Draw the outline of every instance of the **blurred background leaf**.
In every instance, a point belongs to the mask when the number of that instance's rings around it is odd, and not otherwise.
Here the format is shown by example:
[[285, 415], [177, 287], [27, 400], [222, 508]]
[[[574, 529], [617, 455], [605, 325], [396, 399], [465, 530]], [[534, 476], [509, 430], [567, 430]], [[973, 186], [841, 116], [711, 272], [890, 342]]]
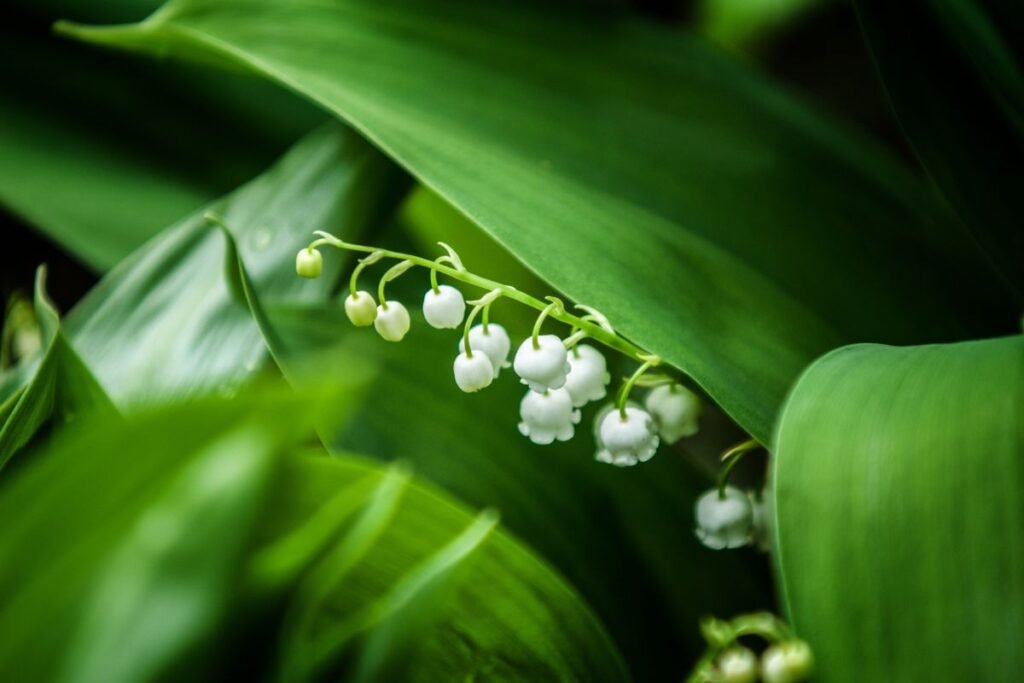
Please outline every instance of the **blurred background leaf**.
[[824, 121], [766, 81], [687, 35], [632, 21], [612, 8], [592, 7], [584, 16], [567, 7], [494, 2], [485, 5], [345, 2], [319, 3], [185, 1], [171, 3], [143, 25], [100, 29], [64, 26], [65, 31], [91, 41], [257, 69], [344, 117], [423, 181], [470, 217], [551, 285], [604, 311], [624, 334], [689, 374], [753, 436], [767, 443], [774, 415], [790, 383], [810, 360], [844, 341], [871, 340], [898, 342], [953, 339], [1008, 327], [1015, 314], [972, 243], [915, 179], [866, 138]]
[[1024, 193], [1024, 67], [1024, 4], [1017, 2], [942, 0], [912, 3], [858, 0], [856, 5], [867, 42], [890, 101], [909, 142], [922, 166], [1009, 284], [1015, 289], [1018, 305], [1024, 305], [1024, 232], [1021, 228], [1021, 198]]
[[[76, 679], [97, 670], [109, 681], [119, 671], [129, 678], [231, 676], [279, 656], [281, 610], [312, 574], [296, 574], [280, 606], [260, 609], [243, 579], [260, 551], [304, 528], [322, 506], [358, 483], [383, 481], [386, 472], [352, 457], [301, 456], [291, 451], [317, 409], [310, 397], [299, 401], [270, 393], [168, 408], [134, 416], [129, 422], [96, 420], [50, 443], [2, 490], [0, 512], [20, 523], [0, 537], [0, 585], [9, 599], [0, 604], [0, 673], [32, 680]], [[370, 545], [316, 607], [318, 623], [326, 630], [356, 619], [363, 625], [328, 658], [333, 670], [365, 670], [401, 629], [412, 628], [415, 635], [396, 662], [411, 680], [464, 680], [476, 676], [545, 681], [619, 681], [627, 678], [615, 649], [583, 602], [550, 569], [485, 518], [474, 526], [467, 510], [434, 491], [415, 484], [404, 487], [400, 500]], [[445, 602], [422, 602], [428, 587], [423, 578], [444, 576], [449, 592]], [[128, 624], [160, 624], [156, 631], [123, 632]], [[339, 539], [323, 536], [326, 551], [354, 531], [348, 526]], [[406, 602], [424, 607], [412, 620], [401, 608]], [[123, 648], [124, 639], [144, 636], [138, 647]], [[269, 681], [274, 667], [267, 667], [256, 678]], [[138, 457], [138, 445], [146, 444], [146, 457]], [[246, 647], [224, 647], [235, 639]]]
[[822, 681], [1015, 681], [1024, 666], [1018, 635], [1024, 630], [1024, 416], [1024, 336], [982, 341], [904, 348], [863, 345], [841, 349], [816, 362], [799, 381], [782, 414], [775, 450], [776, 560], [792, 625], [812, 644]]
[[0, 470], [4, 467], [17, 451], [26, 445], [47, 422], [57, 427], [92, 411], [114, 412], [113, 405], [90, 371], [66, 339], [59, 316], [46, 294], [46, 270], [41, 266], [37, 273], [34, 305], [40, 347], [35, 357], [24, 360], [22, 364], [7, 371], [4, 383], [11, 392], [3, 397], [3, 404], [0, 408]]
[[312, 106], [251, 76], [211, 73], [200, 68], [164, 68], [149, 61], [98, 54], [52, 34], [52, 22], [70, 16], [82, 21], [130, 21], [142, 18], [158, 4], [148, 0], [126, 0], [98, 3], [75, 0], [15, 0], [5, 5], [5, 18], [0, 31], [0, 85], [4, 90], [0, 112], [0, 204], [48, 236], [96, 271], [105, 271], [167, 225], [258, 174], [299, 137], [325, 118]]

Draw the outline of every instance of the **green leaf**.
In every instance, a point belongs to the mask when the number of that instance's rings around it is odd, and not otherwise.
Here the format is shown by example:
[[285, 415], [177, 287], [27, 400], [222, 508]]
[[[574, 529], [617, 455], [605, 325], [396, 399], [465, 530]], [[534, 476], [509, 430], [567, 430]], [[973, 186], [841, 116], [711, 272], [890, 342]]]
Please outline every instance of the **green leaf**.
[[61, 680], [72, 682], [152, 680], [172, 668], [180, 654], [201, 645], [204, 638], [211, 637], [229, 603], [243, 550], [270, 484], [276, 438], [256, 425], [225, 434], [202, 450], [154, 497], [114, 547], [91, 587], [69, 651]]
[[31, 369], [26, 367], [22, 373], [12, 369], [11, 376], [22, 387], [7, 398], [0, 411], [0, 470], [47, 422], [57, 427], [92, 411], [114, 412], [113, 405], [90, 371], [66, 339], [58, 314], [45, 291], [46, 269], [41, 266], [37, 272], [35, 291], [35, 310], [43, 340], [41, 356]]
[[[311, 240], [312, 230], [326, 227], [353, 237], [377, 222], [407, 184], [399, 170], [350, 131], [333, 124], [310, 135], [266, 173], [207, 208], [223, 216], [230, 230], [229, 240], [205, 218], [206, 209], [163, 232], [110, 272], [68, 316], [68, 330], [73, 343], [114, 399], [121, 404], [157, 401], [165, 397], [212, 390], [229, 391], [252, 375], [266, 357], [266, 343], [258, 319], [253, 319], [253, 297], [258, 296], [269, 302], [311, 302], [328, 298], [343, 261], [330, 259], [321, 278], [312, 282], [295, 276], [294, 254]], [[251, 280], [252, 292], [240, 292], [244, 280]], [[249, 275], [240, 280], [240, 267]]]
[[[401, 675], [376, 680], [431, 681], [486, 679], [545, 681], [620, 681], [628, 678], [614, 645], [575, 592], [531, 552], [500, 530], [489, 531], [494, 521], [486, 516], [474, 521], [464, 508], [432, 489], [412, 482], [396, 507], [385, 508], [386, 525], [373, 524], [376, 541], [359, 555], [358, 564], [343, 563], [331, 591], [318, 601], [314, 618], [320, 634], [354, 617], [366, 630], [353, 629], [337, 645], [335, 664], [343, 669], [338, 678], [371, 674], [384, 664], [389, 671], [401, 670]], [[368, 477], [380, 480], [388, 475], [378, 466], [360, 462], [347, 453], [332, 457], [289, 461], [286, 465], [280, 513], [285, 525], [302, 521], [336, 491]]]
[[563, 7], [526, 3], [391, 2], [175, 0], [140, 25], [97, 29], [63, 24], [62, 31], [98, 43], [170, 54], [256, 70], [321, 104], [356, 127], [423, 182], [464, 212], [555, 288], [606, 313], [622, 333], [690, 375], [756, 438], [767, 443], [775, 414], [794, 378], [813, 358], [842, 342], [866, 340], [901, 342], [950, 339], [993, 327], [989, 316], [1006, 298], [958, 227], [935, 209], [923, 187], [868, 140], [823, 121], [741, 65], [677, 31], [637, 23], [609, 8], [594, 8], [584, 16]]
[[0, 107], [0, 203], [98, 271], [107, 270], [164, 227], [259, 173], [293, 142], [323, 119], [323, 115], [301, 100], [251, 77], [222, 74], [215, 79], [204, 69], [166, 69], [131, 58], [101, 55], [52, 34], [51, 22], [69, 13], [83, 21], [113, 21], [138, 18], [152, 2], [121, 3], [45, 2], [14, 0], [0, 29], [0, 78], [5, 94]]
[[[332, 449], [356, 451], [387, 460], [399, 457], [413, 465], [417, 473], [472, 505], [500, 509], [504, 524], [565, 574], [604, 620], [639, 681], [681, 676], [705, 646], [697, 630], [700, 618], [710, 613], [726, 615], [768, 607], [766, 569], [756, 554], [714, 552], [702, 547], [693, 535], [693, 502], [713, 481], [698, 469], [696, 455], [664, 446], [658, 457], [643, 466], [624, 470], [593, 462], [592, 420], [596, 406], [587, 410], [572, 442], [541, 447], [528, 442], [517, 430], [519, 402], [526, 390], [508, 369], [483, 393], [468, 395], [458, 391], [450, 372], [458, 335], [431, 329], [412, 306], [413, 328], [401, 345], [387, 345], [371, 330], [355, 330], [338, 306], [305, 308], [272, 308], [267, 313], [291, 352], [280, 359], [287, 375], [301, 389], [306, 378], [335, 373], [309, 347], [333, 348], [336, 356], [376, 366], [376, 376], [354, 414], [346, 413], [332, 438], [330, 428], [321, 430]], [[493, 305], [492, 320], [508, 326], [512, 335], [525, 334], [530, 322], [515, 320], [516, 304], [499, 301]], [[426, 277], [411, 273], [394, 283], [394, 296], [409, 301], [427, 288]], [[708, 409], [706, 449], [726, 443], [736, 435], [714, 431], [713, 408]]]
[[1015, 291], [1018, 305], [1024, 304], [1024, 273], [1019, 256], [1024, 252], [1024, 231], [1020, 230], [1021, 192], [1024, 186], [1024, 74], [1019, 49], [1024, 37], [1024, 4], [1011, 2], [998, 3], [963, 0], [932, 0], [922, 3], [877, 2], [858, 0], [857, 7], [863, 31], [889, 98], [905, 134], [919, 161]]
[[777, 521], [777, 562], [793, 625], [813, 645], [821, 681], [1015, 681], [1024, 664], [1018, 637], [1024, 627], [1024, 419], [1024, 336], [965, 343], [904, 348], [863, 345], [840, 349], [814, 364], [798, 383], [782, 414], [775, 452], [775, 494]]

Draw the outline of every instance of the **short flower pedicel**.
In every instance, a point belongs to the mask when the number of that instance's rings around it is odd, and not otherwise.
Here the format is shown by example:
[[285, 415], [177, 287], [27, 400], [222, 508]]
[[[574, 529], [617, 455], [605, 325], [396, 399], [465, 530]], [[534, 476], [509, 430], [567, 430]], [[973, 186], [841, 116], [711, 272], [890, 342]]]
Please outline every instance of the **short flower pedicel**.
[[[446, 253], [433, 260], [389, 250], [348, 243], [320, 230], [316, 239], [296, 256], [296, 271], [304, 277], [314, 277], [322, 272], [322, 259], [316, 248], [325, 245], [366, 254], [354, 268], [349, 282], [350, 293], [344, 300], [347, 317], [358, 327], [373, 325], [383, 339], [398, 342], [410, 331], [411, 317], [403, 303], [386, 297], [386, 284], [416, 265], [430, 270], [430, 288], [423, 297], [423, 315], [430, 327], [452, 330], [464, 322], [463, 336], [452, 366], [455, 382], [461, 391], [474, 392], [487, 388], [507, 365], [512, 342], [504, 326], [489, 320], [490, 305], [499, 298], [507, 298], [540, 311], [531, 335], [518, 347], [512, 367], [530, 391], [521, 401], [519, 431], [538, 445], [571, 438], [581, 417], [579, 408], [606, 395], [610, 377], [604, 355], [590, 344], [578, 344], [584, 337], [617, 351], [642, 364], [624, 385], [612, 410], [600, 415], [596, 427], [599, 461], [621, 466], [632, 465], [651, 459], [659, 446], [658, 424], [651, 412], [628, 400], [631, 388], [645, 372], [661, 361], [618, 335], [605, 316], [593, 308], [578, 304], [581, 315], [570, 314], [560, 300], [550, 296], [545, 302], [507, 285], [469, 273], [454, 249], [440, 242]], [[385, 258], [398, 261], [380, 278], [377, 298], [357, 287], [359, 275], [367, 267]], [[436, 282], [439, 274], [488, 292], [477, 301], [466, 302], [461, 291], [453, 286]], [[541, 326], [547, 317], [569, 325], [572, 330], [564, 340], [555, 334], [540, 334]], [[658, 419], [665, 424], [680, 422], [668, 408], [658, 404]], [[474, 325], [475, 316], [482, 313], [482, 322]], [[467, 317], [466, 304], [474, 305]]]

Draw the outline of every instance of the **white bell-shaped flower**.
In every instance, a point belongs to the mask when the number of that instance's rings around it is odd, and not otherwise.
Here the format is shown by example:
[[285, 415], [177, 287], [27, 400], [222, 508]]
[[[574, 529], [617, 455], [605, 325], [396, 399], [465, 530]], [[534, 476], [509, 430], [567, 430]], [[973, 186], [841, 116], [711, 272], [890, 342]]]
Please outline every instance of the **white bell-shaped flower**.
[[528, 337], [518, 349], [513, 362], [514, 370], [524, 384], [528, 384], [534, 392], [543, 392], [549, 389], [559, 389], [564, 386], [570, 366], [567, 360], [567, 352], [560, 338], [554, 335], [540, 335], [537, 339], [537, 348], [534, 348], [533, 339]]
[[423, 302], [423, 314], [428, 324], [437, 329], [454, 329], [462, 323], [465, 314], [466, 304], [462, 293], [454, 287], [447, 285], [439, 285], [436, 291], [432, 288], [426, 292]]
[[657, 386], [649, 392], [645, 401], [645, 406], [655, 420], [662, 438], [668, 443], [673, 443], [681, 438], [694, 435], [698, 432], [698, 420], [701, 413], [702, 405], [699, 396], [680, 384]]
[[476, 392], [490, 385], [494, 378], [494, 371], [489, 357], [480, 350], [474, 349], [471, 356], [464, 351], [455, 358], [453, 369], [456, 383], [461, 390], [468, 393]]
[[377, 305], [375, 300], [372, 295], [365, 291], [358, 291], [345, 297], [345, 313], [354, 326], [364, 327], [372, 325], [377, 316]]
[[[485, 326], [481, 324], [473, 326], [469, 332], [470, 347], [474, 352], [481, 351], [487, 355], [493, 368], [494, 378], [498, 377], [500, 370], [509, 366], [508, 357], [511, 346], [511, 342], [508, 334], [504, 327], [496, 323], [489, 323]], [[463, 348], [463, 340], [459, 340], [459, 350]]]
[[813, 671], [814, 665], [813, 653], [806, 641], [794, 640], [775, 644], [768, 647], [762, 655], [761, 664], [761, 673], [764, 683], [797, 683], [808, 678]]
[[313, 279], [317, 278], [321, 275], [323, 266], [323, 260], [322, 255], [317, 249], [303, 248], [296, 254], [296, 271], [299, 276], [306, 278]]
[[653, 419], [647, 412], [638, 407], [626, 405], [624, 417], [618, 410], [613, 410], [604, 415], [599, 425], [599, 446], [595, 458], [600, 462], [622, 467], [631, 466], [650, 460], [655, 453], [659, 444], [659, 439]]
[[377, 307], [377, 313], [374, 323], [375, 328], [382, 338], [388, 341], [397, 342], [402, 340], [410, 328], [410, 316], [404, 305], [396, 301], [386, 301]]
[[696, 535], [705, 546], [716, 550], [737, 548], [748, 544], [752, 541], [753, 525], [753, 510], [749, 498], [745, 493], [734, 487], [726, 486], [720, 495], [718, 488], [707, 491], [695, 503]]
[[717, 666], [721, 683], [754, 683], [758, 676], [758, 663], [756, 655], [749, 649], [738, 645], [727, 650], [718, 657]]
[[580, 344], [569, 352], [567, 358], [570, 368], [564, 386], [569, 392], [573, 400], [573, 406], [580, 407], [591, 401], [599, 400], [605, 397], [607, 393], [606, 387], [611, 379], [604, 356], [592, 346]]
[[520, 432], [534, 443], [542, 445], [550, 444], [555, 440], [566, 441], [574, 437], [575, 425], [581, 420], [581, 412], [573, 408], [571, 396], [565, 389], [551, 389], [544, 392], [528, 391], [522, 400], [520, 407], [521, 421], [518, 426]]

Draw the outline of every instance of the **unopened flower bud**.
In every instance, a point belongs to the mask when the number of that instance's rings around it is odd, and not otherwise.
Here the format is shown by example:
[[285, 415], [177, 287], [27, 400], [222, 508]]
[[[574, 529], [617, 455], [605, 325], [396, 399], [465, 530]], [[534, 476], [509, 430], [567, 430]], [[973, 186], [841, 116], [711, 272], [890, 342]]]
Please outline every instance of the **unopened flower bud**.
[[[500, 370], [509, 366], [508, 357], [510, 351], [511, 343], [509, 336], [504, 327], [499, 324], [491, 322], [486, 325], [480, 324], [473, 326], [469, 332], [470, 347], [474, 352], [481, 351], [489, 357], [492, 365], [495, 379], [499, 376]], [[459, 345], [460, 351], [463, 346], [463, 340], [459, 339]]]
[[698, 421], [702, 408], [699, 396], [680, 384], [654, 387], [649, 393], [645, 401], [645, 406], [655, 420], [662, 438], [668, 443], [673, 443], [681, 438], [694, 435], [698, 430]]
[[813, 670], [813, 654], [809, 646], [805, 641], [794, 640], [775, 644], [766, 649], [762, 656], [761, 665], [761, 674], [765, 683], [797, 683], [806, 679], [810, 676]]
[[478, 350], [473, 350], [472, 357], [463, 351], [456, 358], [453, 366], [456, 383], [461, 390], [468, 393], [476, 392], [490, 385], [494, 378], [494, 372], [489, 357], [484, 353]]
[[756, 655], [749, 648], [736, 646], [731, 648], [720, 655], [718, 659], [717, 666], [722, 683], [755, 683], [758, 673], [758, 663]]
[[696, 535], [705, 546], [716, 550], [738, 548], [751, 542], [753, 530], [753, 510], [748, 496], [740, 490], [727, 485], [720, 495], [718, 488], [707, 491], [695, 503]]
[[377, 307], [377, 313], [374, 323], [375, 328], [382, 338], [388, 341], [397, 342], [402, 340], [410, 328], [410, 317], [408, 311], [399, 301], [386, 301]]
[[542, 445], [551, 444], [554, 440], [567, 441], [574, 436], [574, 426], [581, 418], [580, 411], [573, 408], [571, 397], [565, 389], [551, 389], [544, 392], [528, 391], [522, 400], [520, 407], [521, 421], [519, 425], [520, 432], [534, 443]]
[[358, 291], [345, 297], [345, 310], [348, 318], [356, 327], [366, 327], [372, 325], [377, 316], [377, 308], [376, 303], [372, 295], [365, 291]]
[[437, 329], [454, 329], [462, 323], [465, 313], [466, 304], [462, 293], [454, 287], [447, 285], [439, 285], [437, 290], [431, 289], [426, 292], [423, 302], [423, 314], [428, 324]]
[[567, 352], [560, 338], [554, 335], [539, 335], [536, 349], [532, 338], [525, 339], [517, 351], [513, 365], [516, 374], [521, 378], [523, 384], [527, 384], [534, 392], [543, 392], [549, 389], [559, 389], [564, 386], [570, 366], [567, 360]]
[[570, 370], [566, 378], [565, 387], [572, 397], [574, 406], [580, 407], [591, 401], [599, 400], [605, 397], [607, 393], [606, 387], [611, 379], [604, 356], [591, 346], [580, 344], [568, 353], [567, 359], [570, 366]]
[[296, 271], [299, 276], [306, 278], [313, 279], [317, 278], [321, 275], [323, 266], [323, 259], [321, 254], [317, 249], [311, 248], [303, 248], [296, 254]]
[[657, 450], [659, 439], [653, 420], [647, 412], [640, 408], [627, 405], [624, 416], [620, 410], [609, 411], [601, 420], [599, 430], [599, 449], [595, 457], [598, 461], [619, 466], [632, 466], [651, 459]]

